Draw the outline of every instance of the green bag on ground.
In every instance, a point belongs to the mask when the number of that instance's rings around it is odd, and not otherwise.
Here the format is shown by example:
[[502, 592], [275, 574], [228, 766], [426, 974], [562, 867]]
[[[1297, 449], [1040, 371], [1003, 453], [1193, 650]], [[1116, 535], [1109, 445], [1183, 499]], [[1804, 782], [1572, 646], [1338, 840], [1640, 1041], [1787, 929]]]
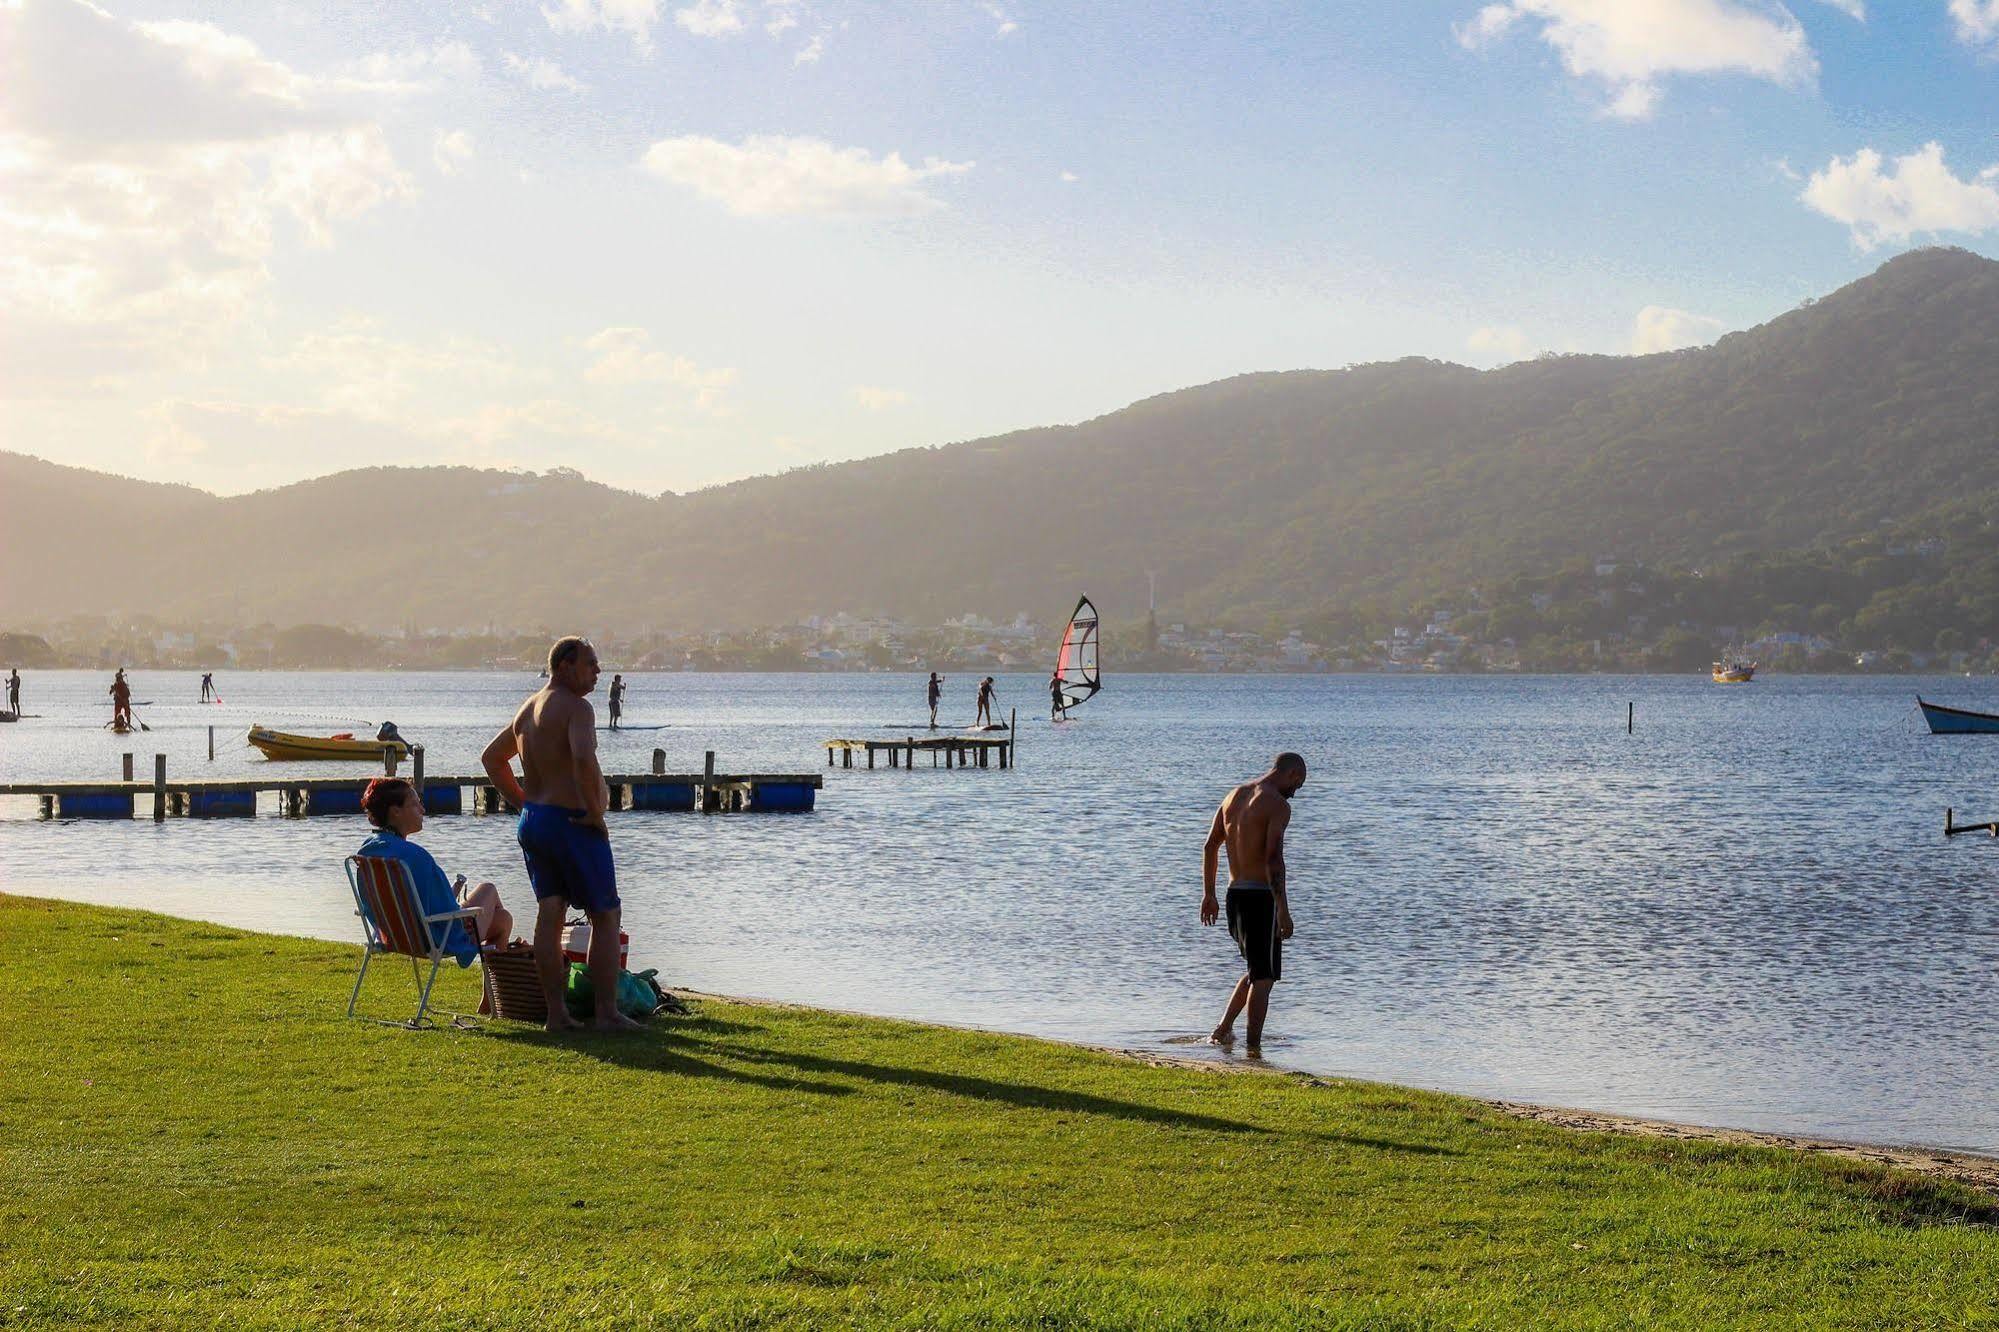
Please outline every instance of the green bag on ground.
[[[662, 1006], [658, 991], [651, 980], [652, 971], [636, 975], [628, 970], [621, 970], [618, 985], [617, 1003], [619, 1011], [625, 1016], [641, 1020], [653, 1016]], [[571, 1014], [580, 1019], [594, 1018], [595, 1003], [594, 989], [586, 963], [571, 963], [566, 984], [565, 1003]]]

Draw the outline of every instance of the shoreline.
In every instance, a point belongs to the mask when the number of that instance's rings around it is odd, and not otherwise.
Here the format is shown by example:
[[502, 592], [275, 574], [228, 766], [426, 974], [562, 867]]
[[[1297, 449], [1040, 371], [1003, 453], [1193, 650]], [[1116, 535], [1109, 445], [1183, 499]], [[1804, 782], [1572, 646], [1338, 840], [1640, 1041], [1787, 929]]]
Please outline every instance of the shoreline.
[[[1575, 1107], [1510, 1100], [1440, 1086], [1395, 1082], [1354, 1073], [1330, 1073], [1269, 1062], [1251, 1063], [1237, 1057], [1204, 1057], [1139, 1046], [1046, 1035], [1012, 1028], [879, 1013], [759, 995], [727, 994], [687, 986], [667, 985], [675, 995], [721, 1003], [912, 1024], [936, 1029], [1018, 1037], [1107, 1054], [1150, 1066], [1225, 1075], [1273, 1076], [1316, 1085], [1364, 1084], [1394, 1091], [1454, 1095], [1514, 1117], [1577, 1132], [1728, 1145], [1764, 1146], [1811, 1156], [1834, 1156], [1902, 1169], [1954, 1182], [1999, 1198], [1999, 1154], [1913, 1144], [1865, 1142], [1808, 1134], [1700, 1124]], [[67, 906], [101, 906], [242, 931], [354, 947], [346, 938], [282, 932], [254, 926], [233, 925], [213, 918], [179, 916], [153, 908], [112, 906], [71, 898], [16, 892], [0, 887], [0, 897]]]
[[1950, 1181], [1999, 1198], [1999, 1155], [1913, 1145], [1869, 1143], [1810, 1135], [1699, 1124], [1481, 1096], [1445, 1088], [1398, 1083], [1352, 1074], [1327, 1074], [1265, 1062], [1251, 1063], [1235, 1058], [1204, 1058], [1139, 1047], [1059, 1038], [1001, 1028], [906, 1018], [765, 997], [721, 994], [689, 988], [671, 987], [676, 994], [704, 1001], [900, 1022], [945, 1029], [1015, 1036], [1111, 1055], [1150, 1066], [1225, 1075], [1274, 1076], [1313, 1085], [1364, 1084], [1400, 1092], [1423, 1092], [1463, 1097], [1512, 1117], [1583, 1133], [1611, 1134], [1652, 1139], [1773, 1148], [1808, 1155], [1834, 1156], [1896, 1168]]

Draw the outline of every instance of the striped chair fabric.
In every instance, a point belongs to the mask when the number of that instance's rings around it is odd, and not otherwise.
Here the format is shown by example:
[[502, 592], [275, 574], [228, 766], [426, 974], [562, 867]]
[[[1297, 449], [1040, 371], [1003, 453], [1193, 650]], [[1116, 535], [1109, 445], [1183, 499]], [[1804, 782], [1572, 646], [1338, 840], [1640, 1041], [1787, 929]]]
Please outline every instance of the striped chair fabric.
[[[395, 859], [354, 855], [346, 858], [346, 870], [364, 932], [364, 957], [349, 1003], [348, 1015], [352, 1017], [369, 964], [377, 953], [408, 955], [420, 994], [415, 1016], [398, 1026], [426, 1027], [430, 993], [445, 956], [444, 947], [454, 922], [461, 922], [470, 935], [478, 913], [468, 909], [427, 914], [407, 866]], [[419, 960], [431, 962], [428, 978], [423, 975]]]

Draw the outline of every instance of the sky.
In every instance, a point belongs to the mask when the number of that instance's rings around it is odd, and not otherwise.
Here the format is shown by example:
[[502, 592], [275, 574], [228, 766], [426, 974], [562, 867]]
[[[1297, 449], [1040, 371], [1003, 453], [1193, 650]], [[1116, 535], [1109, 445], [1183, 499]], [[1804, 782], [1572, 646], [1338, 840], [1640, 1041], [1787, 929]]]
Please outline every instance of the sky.
[[1341, 0], [1207, 5], [1006, 0], [499, 0], [334, 6], [0, 0], [0, 449], [229, 494], [380, 464], [562, 468], [648, 494], [1096, 416], [1150, 395], [1243, 373], [1426, 356], [1491, 367], [1547, 351], [1648, 352], [1704, 343], [1835, 289], [1909, 247], [1944, 242], [1999, 256], [1999, 0]]

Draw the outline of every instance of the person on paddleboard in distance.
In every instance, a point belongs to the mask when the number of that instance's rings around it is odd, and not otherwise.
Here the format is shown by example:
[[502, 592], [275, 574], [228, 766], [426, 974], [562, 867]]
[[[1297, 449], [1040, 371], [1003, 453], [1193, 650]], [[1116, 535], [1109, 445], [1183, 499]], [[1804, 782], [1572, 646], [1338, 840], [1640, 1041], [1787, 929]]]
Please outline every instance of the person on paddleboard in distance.
[[1051, 701], [1051, 722], [1066, 720], [1067, 704], [1063, 679], [1059, 671], [1052, 673], [1049, 686]]
[[10, 668], [10, 673], [7, 680], [7, 710], [17, 716], [21, 713], [20, 695], [21, 685], [21, 679], [18, 668]]
[[[520, 813], [517, 835], [538, 905], [534, 942], [535, 965], [546, 997], [549, 1031], [579, 1028], [564, 1002], [567, 972], [560, 944], [565, 918], [572, 904], [584, 911], [592, 928], [587, 965], [595, 995], [595, 1023], [599, 1030], [631, 1030], [640, 1025], [618, 1011], [620, 902], [605, 816], [610, 798], [597, 755], [595, 713], [586, 699], [601, 675], [597, 652], [584, 638], [572, 636], [557, 640], [548, 656], [548, 682], [528, 698], [482, 753], [482, 764], [493, 785]], [[516, 779], [511, 763], [518, 756], [522, 774]]]
[[131, 709], [131, 690], [123, 668], [118, 668], [115, 673], [113, 682], [108, 692], [112, 698], [114, 707], [113, 729], [131, 730], [134, 724]]
[[201, 702], [206, 703], [216, 700], [216, 693], [212, 672], [204, 672], [201, 678]]
[[977, 719], [976, 724], [982, 727], [992, 724], [992, 709], [995, 698], [995, 678], [989, 675], [982, 679], [977, 692]]
[[927, 696], [930, 716], [929, 727], [933, 730], [938, 728], [937, 716], [941, 698], [943, 677], [934, 671], [930, 673], [927, 689]]
[[1232, 1042], [1235, 1018], [1247, 1008], [1247, 1054], [1259, 1057], [1271, 986], [1281, 978], [1281, 946], [1294, 932], [1288, 905], [1283, 841], [1290, 817], [1290, 799], [1306, 781], [1307, 769], [1303, 757], [1288, 751], [1277, 755], [1270, 770], [1258, 779], [1233, 789], [1217, 808], [1204, 849], [1204, 889], [1199, 913], [1202, 925], [1213, 925], [1225, 909], [1215, 895], [1219, 852], [1226, 845], [1230, 872], [1225, 908], [1228, 929], [1244, 961], [1246, 970], [1232, 991], [1224, 1016], [1209, 1038], [1218, 1045]]
[[615, 674], [608, 692], [608, 724], [611, 729], [617, 729], [622, 715], [624, 694], [626, 687], [620, 674]]

